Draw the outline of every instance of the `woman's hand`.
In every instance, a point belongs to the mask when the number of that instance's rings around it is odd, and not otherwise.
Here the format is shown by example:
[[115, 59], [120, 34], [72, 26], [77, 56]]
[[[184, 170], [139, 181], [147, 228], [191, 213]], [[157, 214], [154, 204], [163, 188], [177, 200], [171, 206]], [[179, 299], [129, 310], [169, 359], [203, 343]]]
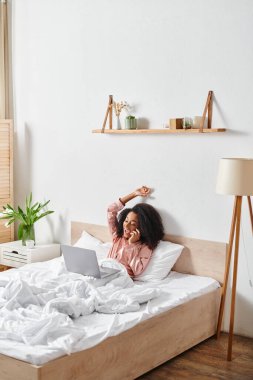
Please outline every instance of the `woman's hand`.
[[133, 192], [130, 194], [123, 197], [119, 198], [122, 204], [124, 205], [129, 201], [133, 199], [138, 196], [146, 197], [151, 193], [151, 189], [146, 186], [142, 186], [142, 187], [137, 189]]
[[146, 186], [142, 186], [141, 188], [135, 190], [136, 197], [137, 196], [147, 197], [151, 192], [151, 189]]
[[128, 238], [128, 243], [130, 244], [138, 242], [140, 239], [140, 231], [137, 229], [129, 234], [131, 235], [129, 239]]

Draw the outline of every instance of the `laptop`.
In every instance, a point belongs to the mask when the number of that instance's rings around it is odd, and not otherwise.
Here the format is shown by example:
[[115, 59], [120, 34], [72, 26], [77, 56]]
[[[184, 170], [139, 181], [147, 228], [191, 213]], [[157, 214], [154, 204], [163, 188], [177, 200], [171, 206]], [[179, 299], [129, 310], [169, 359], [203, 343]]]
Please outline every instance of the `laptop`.
[[86, 276], [90, 276], [94, 277], [98, 279], [103, 279], [105, 278], [109, 280], [115, 278], [119, 274], [120, 270], [112, 268], [105, 267], [101, 268], [98, 263], [96, 252], [93, 250], [77, 247], [66, 245], [61, 245], [61, 249], [64, 259], [66, 268], [68, 271], [78, 273]]

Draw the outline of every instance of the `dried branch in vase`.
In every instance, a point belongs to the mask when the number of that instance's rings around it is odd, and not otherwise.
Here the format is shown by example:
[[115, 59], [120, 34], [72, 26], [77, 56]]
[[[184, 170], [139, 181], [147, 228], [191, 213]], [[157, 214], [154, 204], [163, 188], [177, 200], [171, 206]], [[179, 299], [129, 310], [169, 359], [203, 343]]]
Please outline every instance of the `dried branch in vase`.
[[127, 109], [128, 107], [128, 105], [126, 101], [116, 102], [114, 100], [113, 105], [114, 111], [116, 116], [119, 117], [121, 112], [123, 109]]

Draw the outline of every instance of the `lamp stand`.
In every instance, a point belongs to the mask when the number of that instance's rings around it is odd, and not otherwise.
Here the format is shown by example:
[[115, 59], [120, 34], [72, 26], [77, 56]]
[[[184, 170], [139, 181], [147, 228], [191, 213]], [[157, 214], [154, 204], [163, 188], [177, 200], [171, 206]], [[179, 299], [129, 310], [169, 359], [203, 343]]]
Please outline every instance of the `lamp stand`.
[[[231, 299], [230, 318], [228, 345], [227, 360], [230, 361], [232, 360], [232, 346], [233, 338], [234, 320], [235, 306], [236, 290], [237, 276], [238, 258], [239, 250], [240, 230], [241, 216], [242, 196], [235, 196], [233, 212], [231, 227], [230, 232], [229, 243], [226, 261], [225, 272], [224, 277], [223, 292], [221, 297], [221, 301], [218, 320], [217, 331], [217, 340], [220, 336], [221, 328], [224, 311], [224, 308], [226, 295], [230, 266], [233, 246], [234, 238], [235, 235], [234, 259], [232, 289]], [[253, 232], [253, 218], [251, 202], [249, 195], [248, 197], [248, 201], [252, 230]]]
[[250, 216], [252, 231], [252, 235], [253, 233], [253, 214], [251, 200], [250, 196], [247, 196], [248, 203]]

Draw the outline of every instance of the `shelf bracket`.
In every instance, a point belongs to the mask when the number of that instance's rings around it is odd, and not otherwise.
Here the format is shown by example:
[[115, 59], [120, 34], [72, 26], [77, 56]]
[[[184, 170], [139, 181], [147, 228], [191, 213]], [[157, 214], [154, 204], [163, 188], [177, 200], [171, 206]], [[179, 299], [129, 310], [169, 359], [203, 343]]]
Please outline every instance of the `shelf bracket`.
[[109, 129], [112, 129], [112, 123], [113, 119], [112, 115], [113, 109], [113, 95], [109, 95], [109, 100], [107, 108], [106, 113], [103, 124], [101, 131], [101, 133], [105, 133], [104, 132], [106, 125], [108, 117], [109, 115]]
[[208, 94], [207, 100], [205, 106], [201, 121], [199, 131], [201, 133], [203, 133], [203, 130], [206, 117], [206, 114], [208, 114], [207, 128], [211, 129], [212, 119], [212, 114], [213, 96], [213, 91], [209, 91]]

